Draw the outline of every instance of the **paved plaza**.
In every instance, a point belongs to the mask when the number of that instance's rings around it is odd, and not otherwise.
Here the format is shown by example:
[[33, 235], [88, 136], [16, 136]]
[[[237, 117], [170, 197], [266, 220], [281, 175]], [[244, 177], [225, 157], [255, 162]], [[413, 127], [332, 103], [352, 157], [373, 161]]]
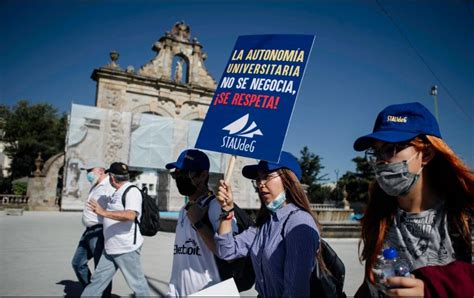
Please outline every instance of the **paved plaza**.
[[[78, 296], [82, 290], [71, 266], [71, 260], [80, 237], [84, 229], [81, 223], [81, 213], [53, 212], [24, 212], [22, 216], [12, 216], [0, 211], [0, 296]], [[142, 253], [142, 264], [152, 294], [159, 296], [166, 294], [172, 266], [174, 233], [159, 232], [156, 237], [145, 237]], [[346, 273], [345, 290], [348, 296], [352, 296], [363, 279], [363, 267], [359, 262], [357, 257], [358, 247], [358, 239], [329, 239], [328, 241], [346, 265]], [[132, 294], [121, 273], [116, 273], [113, 283], [113, 294], [119, 296], [128, 296]], [[251, 290], [240, 294], [247, 296], [256, 296], [256, 290]]]

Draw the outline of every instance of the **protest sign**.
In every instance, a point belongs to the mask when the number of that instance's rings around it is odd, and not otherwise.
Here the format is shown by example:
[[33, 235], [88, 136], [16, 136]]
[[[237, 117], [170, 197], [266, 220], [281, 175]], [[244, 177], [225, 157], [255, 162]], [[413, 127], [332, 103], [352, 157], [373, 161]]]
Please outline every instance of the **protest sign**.
[[233, 278], [231, 278], [206, 288], [196, 293], [189, 295], [190, 297], [205, 296], [211, 297], [212, 296], [226, 297], [231, 296], [229, 297], [236, 296], [240, 296], [240, 294]]
[[314, 35], [250, 35], [239, 37], [235, 45], [228, 63], [221, 78], [208, 111], [196, 143], [197, 148], [270, 161], [278, 162], [279, 158], [298, 93], [314, 39]]

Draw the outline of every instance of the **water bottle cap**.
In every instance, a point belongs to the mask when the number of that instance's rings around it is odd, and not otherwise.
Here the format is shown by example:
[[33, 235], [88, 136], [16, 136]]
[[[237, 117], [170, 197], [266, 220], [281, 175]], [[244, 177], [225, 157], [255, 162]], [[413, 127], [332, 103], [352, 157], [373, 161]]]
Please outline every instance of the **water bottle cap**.
[[398, 254], [396, 249], [392, 247], [391, 247], [383, 250], [383, 257], [390, 260], [394, 259], [398, 257]]

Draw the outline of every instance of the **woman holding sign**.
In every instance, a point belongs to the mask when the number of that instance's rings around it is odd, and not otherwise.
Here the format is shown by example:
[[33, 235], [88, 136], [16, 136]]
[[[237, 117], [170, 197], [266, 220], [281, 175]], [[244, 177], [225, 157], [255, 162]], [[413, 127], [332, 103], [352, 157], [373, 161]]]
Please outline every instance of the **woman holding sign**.
[[279, 163], [261, 161], [256, 165], [245, 166], [242, 171], [245, 177], [251, 179], [261, 201], [261, 207], [257, 216], [256, 225], [238, 235], [233, 236], [231, 225], [233, 214], [233, 199], [230, 185], [221, 180], [217, 198], [222, 207], [221, 221], [218, 232], [215, 236], [218, 257], [230, 260], [250, 254], [256, 277], [256, 289], [261, 297], [281, 297], [310, 296], [310, 275], [317, 261], [316, 254], [320, 244], [320, 238], [317, 219], [311, 213], [308, 200], [300, 182], [302, 171], [295, 157], [289, 153], [282, 151]]
[[[358, 151], [366, 150], [366, 157], [375, 174], [375, 181], [370, 185], [367, 210], [362, 221], [362, 237], [363, 247], [361, 259], [365, 261], [365, 281], [356, 294], [356, 297], [378, 296], [377, 292], [381, 291], [390, 296], [399, 296], [474, 297], [474, 265], [470, 262], [472, 253], [470, 224], [474, 208], [474, 174], [454, 153], [442, 139], [436, 119], [421, 103], [407, 103], [389, 106], [379, 113], [372, 133], [358, 138], [354, 144], [354, 149]], [[387, 268], [387, 259], [391, 259], [400, 258], [407, 266]], [[378, 255], [385, 248], [383, 257]]]

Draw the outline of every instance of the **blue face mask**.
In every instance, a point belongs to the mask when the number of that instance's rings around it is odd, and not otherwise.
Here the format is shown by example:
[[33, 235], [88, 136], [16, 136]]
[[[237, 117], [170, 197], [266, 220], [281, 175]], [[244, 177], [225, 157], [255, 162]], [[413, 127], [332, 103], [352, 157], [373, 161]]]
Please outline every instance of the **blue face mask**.
[[87, 177], [87, 179], [90, 183], [94, 185], [94, 183], [95, 185], [98, 179], [98, 175], [97, 177], [96, 174], [92, 172], [89, 172], [86, 177]]
[[286, 200], [286, 193], [287, 192], [283, 191], [272, 201], [268, 204], [266, 206], [267, 209], [272, 212], [275, 212], [282, 207], [283, 204]]
[[395, 162], [388, 164], [380, 164], [374, 166], [375, 177], [381, 189], [387, 194], [391, 196], [403, 196], [409, 193], [412, 187], [415, 185], [419, 178], [423, 167], [421, 167], [417, 174], [411, 173], [408, 168], [408, 163], [418, 154], [416, 154], [407, 160], [399, 162]]

